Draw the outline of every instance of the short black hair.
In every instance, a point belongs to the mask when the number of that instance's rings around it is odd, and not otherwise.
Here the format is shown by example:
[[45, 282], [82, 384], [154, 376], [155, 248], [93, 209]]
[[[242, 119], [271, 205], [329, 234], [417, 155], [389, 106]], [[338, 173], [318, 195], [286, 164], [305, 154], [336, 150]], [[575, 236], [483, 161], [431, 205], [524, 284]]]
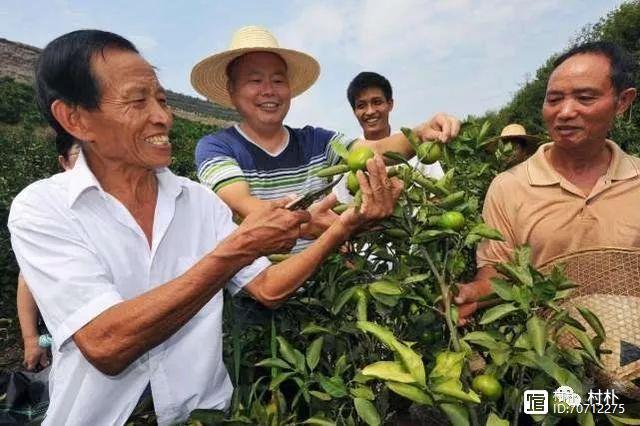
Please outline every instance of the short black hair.
[[381, 89], [387, 101], [393, 100], [392, 88], [390, 82], [383, 76], [377, 73], [365, 71], [358, 74], [350, 83], [347, 89], [347, 98], [352, 108], [355, 109], [355, 105], [356, 97], [360, 95], [361, 92], [369, 88], [373, 87]]
[[35, 78], [36, 84], [36, 98], [40, 111], [57, 134], [56, 143], [58, 152], [66, 152], [74, 144], [74, 138], [66, 132], [51, 113], [51, 106], [53, 102], [59, 99], [72, 106], [80, 106], [92, 110], [98, 107], [101, 96], [100, 83], [92, 71], [91, 60], [95, 55], [104, 53], [104, 49], [110, 47], [132, 52], [139, 53], [135, 46], [123, 37], [113, 33], [99, 30], [78, 30], [63, 35], [50, 42], [44, 49], [38, 59]]
[[635, 83], [635, 75], [637, 71], [637, 67], [636, 62], [630, 53], [618, 44], [607, 41], [596, 41], [582, 44], [573, 47], [556, 59], [553, 64], [554, 70], [565, 61], [573, 56], [580, 54], [597, 54], [605, 56], [609, 59], [610, 67], [610, 79], [617, 95], [629, 88], [634, 87]]

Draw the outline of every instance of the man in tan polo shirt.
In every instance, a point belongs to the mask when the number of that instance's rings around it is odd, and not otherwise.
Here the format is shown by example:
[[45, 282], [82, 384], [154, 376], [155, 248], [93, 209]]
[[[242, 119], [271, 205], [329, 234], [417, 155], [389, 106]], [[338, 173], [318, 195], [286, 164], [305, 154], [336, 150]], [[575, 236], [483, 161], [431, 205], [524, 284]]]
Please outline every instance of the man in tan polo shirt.
[[473, 282], [459, 286], [460, 291], [455, 301], [459, 306], [460, 324], [466, 324], [466, 318], [478, 308], [478, 299], [492, 291], [489, 279], [497, 273], [492, 265], [509, 260], [515, 247], [526, 244], [531, 247], [534, 265], [539, 266], [558, 256], [589, 248], [617, 247], [622, 248], [640, 248], [640, 159], [626, 154], [613, 141], [606, 139], [616, 117], [623, 114], [635, 100], [634, 75], [635, 63], [630, 55], [618, 46], [605, 42], [594, 42], [575, 47], [557, 59], [548, 83], [542, 111], [547, 130], [553, 142], [541, 146], [530, 159], [497, 176], [491, 183], [484, 203], [483, 216], [487, 224], [501, 231], [506, 241], [486, 241], [480, 244], [477, 251], [478, 272]]

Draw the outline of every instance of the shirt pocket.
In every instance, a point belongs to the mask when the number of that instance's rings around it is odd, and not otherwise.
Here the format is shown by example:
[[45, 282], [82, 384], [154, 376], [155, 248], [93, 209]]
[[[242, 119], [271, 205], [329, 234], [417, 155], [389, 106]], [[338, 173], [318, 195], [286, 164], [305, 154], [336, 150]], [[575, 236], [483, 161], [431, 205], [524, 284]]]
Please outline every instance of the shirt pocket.
[[[194, 318], [204, 318], [210, 316], [217, 311], [221, 311], [222, 305], [222, 288], [195, 314]], [[197, 263], [201, 259], [198, 257], [179, 257], [177, 260], [177, 277], [183, 274]]]

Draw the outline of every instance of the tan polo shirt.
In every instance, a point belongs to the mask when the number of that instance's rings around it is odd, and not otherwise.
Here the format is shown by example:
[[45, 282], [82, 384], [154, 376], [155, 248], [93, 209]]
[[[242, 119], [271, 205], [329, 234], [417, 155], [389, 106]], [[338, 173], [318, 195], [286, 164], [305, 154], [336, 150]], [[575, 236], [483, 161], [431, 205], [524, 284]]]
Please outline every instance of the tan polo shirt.
[[533, 264], [539, 266], [558, 256], [590, 248], [640, 248], [640, 159], [626, 154], [612, 141], [607, 140], [607, 145], [612, 152], [612, 159], [608, 170], [596, 183], [591, 193], [586, 198], [578, 188], [555, 171], [545, 158], [544, 151], [550, 148], [552, 143], [542, 145], [530, 159], [498, 175], [491, 183], [483, 206], [483, 218], [487, 224], [501, 231], [506, 242], [484, 240], [477, 248], [477, 267], [507, 261], [516, 246], [528, 244], [532, 248]]

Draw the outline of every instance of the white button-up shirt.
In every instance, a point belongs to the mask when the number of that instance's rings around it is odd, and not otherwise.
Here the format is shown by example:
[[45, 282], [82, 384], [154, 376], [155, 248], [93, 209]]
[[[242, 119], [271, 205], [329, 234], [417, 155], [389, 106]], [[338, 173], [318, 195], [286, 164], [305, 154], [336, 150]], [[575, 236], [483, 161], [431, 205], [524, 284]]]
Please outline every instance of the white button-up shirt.
[[[53, 359], [50, 380], [50, 403], [44, 425], [123, 425], [150, 382], [159, 425], [183, 420], [196, 408], [226, 408], [233, 389], [222, 359], [222, 315], [223, 296], [220, 291], [186, 324], [172, 336], [136, 360], [122, 373], [113, 377], [101, 373], [86, 360], [71, 337], [76, 332], [106, 309], [124, 300], [133, 298], [181, 275], [235, 229], [230, 210], [211, 190], [188, 179], [176, 176], [166, 168], [157, 171], [158, 195], [154, 219], [151, 249], [142, 230], [131, 215], [119, 201], [103, 190], [81, 154], [74, 169], [34, 183], [22, 191], [13, 201], [8, 223], [17, 260], [53, 339]], [[241, 270], [226, 286], [233, 294], [270, 264], [265, 258], [259, 258], [251, 265]]]

